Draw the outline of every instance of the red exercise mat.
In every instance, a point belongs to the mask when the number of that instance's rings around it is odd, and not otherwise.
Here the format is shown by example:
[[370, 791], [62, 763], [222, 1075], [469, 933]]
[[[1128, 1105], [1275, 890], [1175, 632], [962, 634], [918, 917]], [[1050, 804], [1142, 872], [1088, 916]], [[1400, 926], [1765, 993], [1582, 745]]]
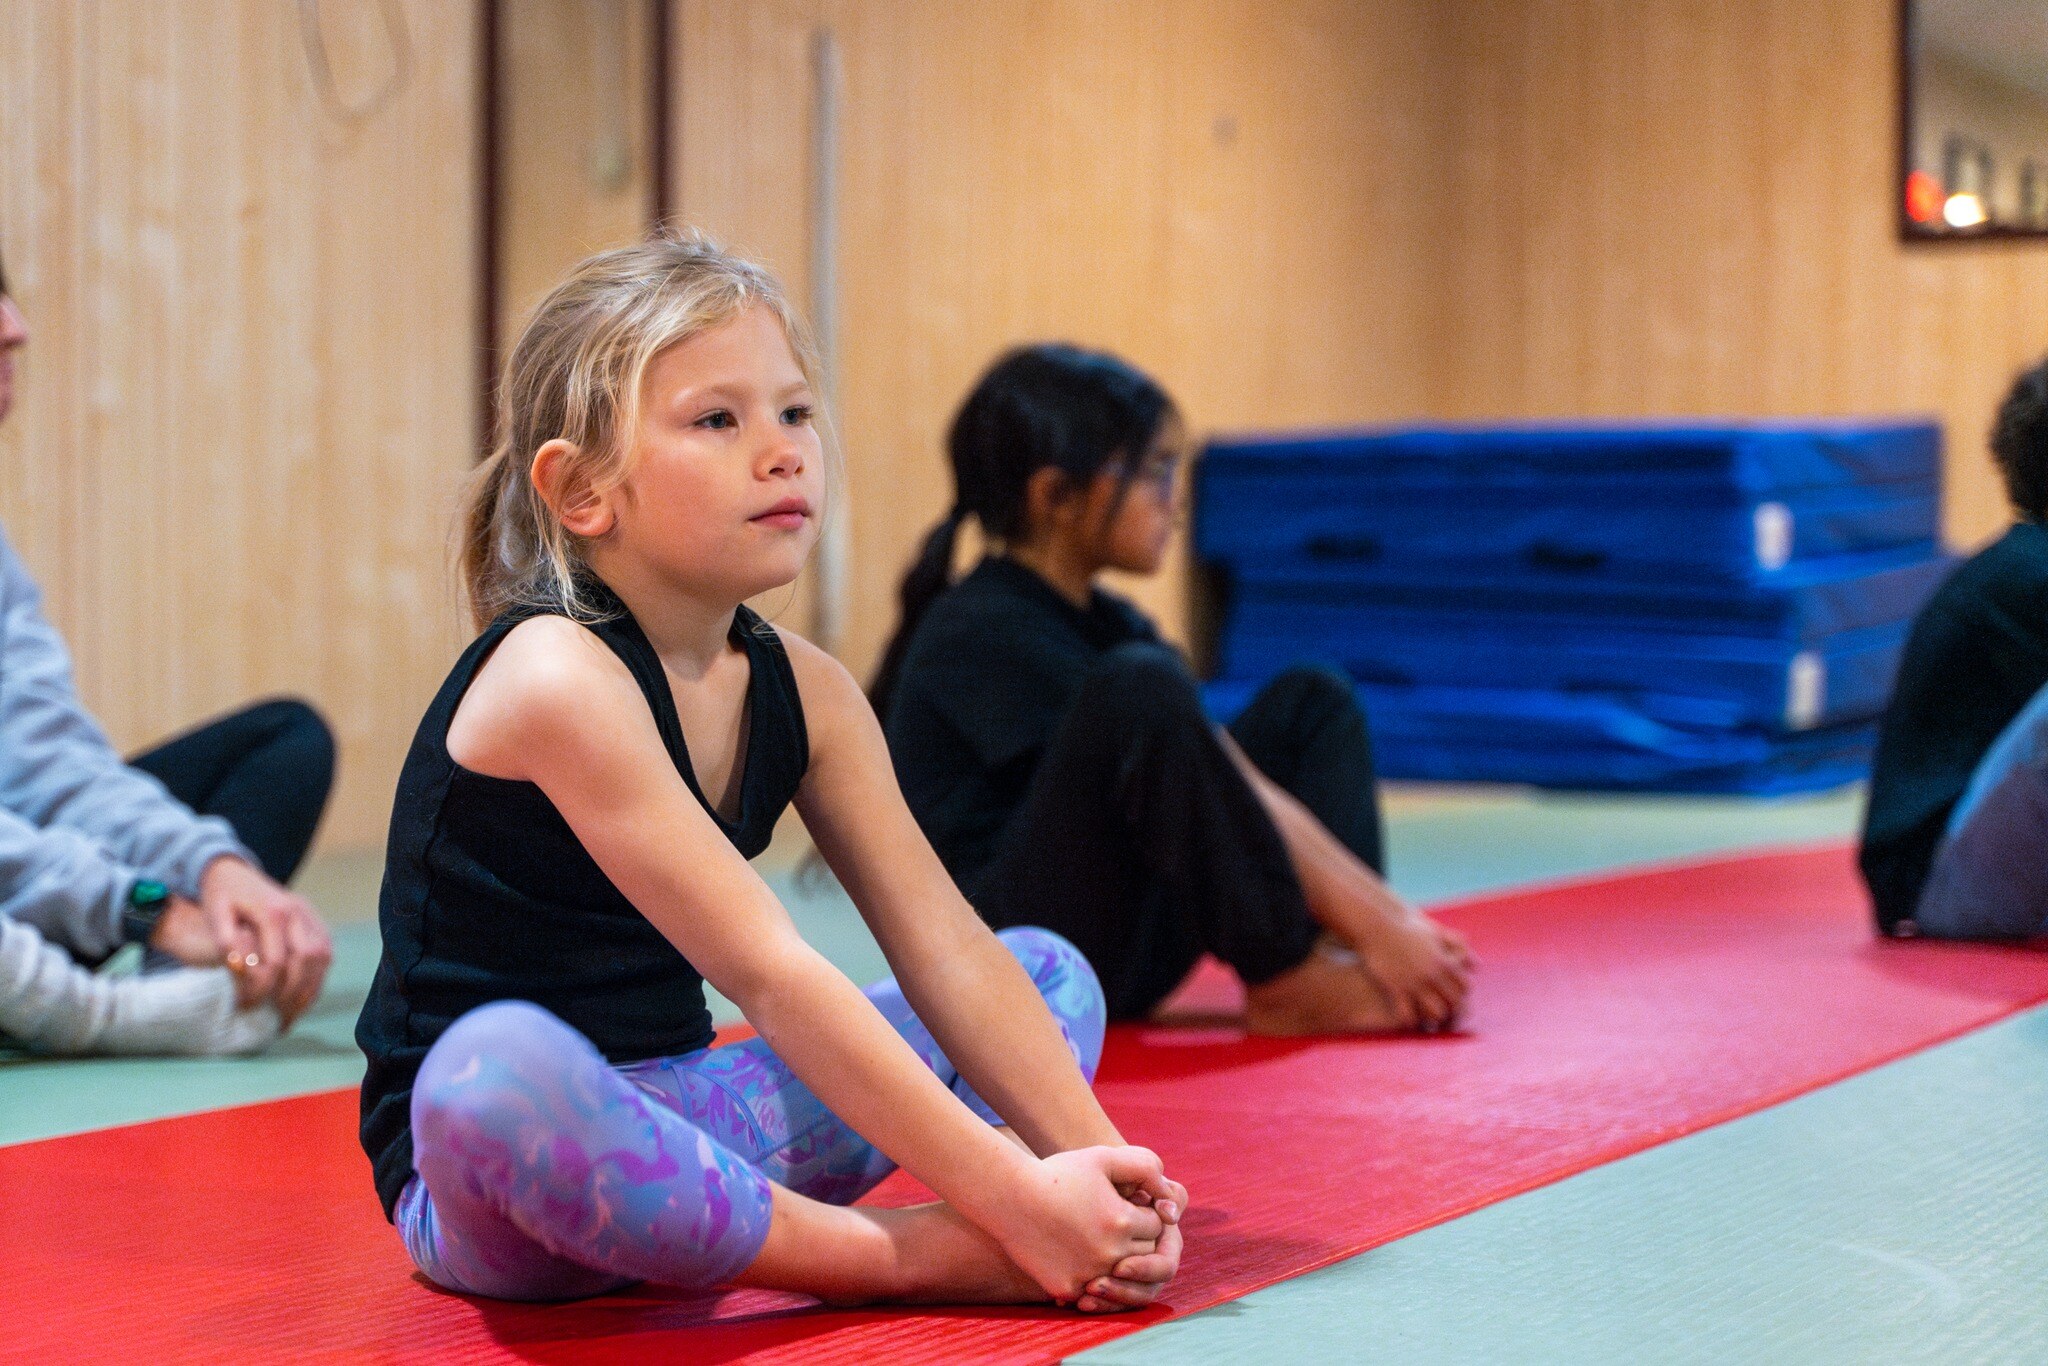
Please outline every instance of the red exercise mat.
[[1250, 1041], [1228, 1030], [1125, 1028], [1113, 1033], [1098, 1089], [1127, 1136], [1158, 1149], [1193, 1193], [1188, 1256], [1168, 1308], [1104, 1319], [1050, 1310], [828, 1312], [760, 1292], [692, 1299], [652, 1291], [555, 1308], [497, 1304], [441, 1294], [415, 1278], [378, 1210], [354, 1135], [355, 1093], [331, 1093], [0, 1149], [0, 1357], [38, 1362], [332, 1360], [571, 1363], [627, 1360], [1046, 1361], [1289, 1277], [1530, 1188], [1773, 1103], [1997, 1019], [2048, 996], [2048, 955], [2016, 949], [1875, 941], [1847, 854], [1830, 849], [1721, 860], [1493, 897], [1449, 911], [1484, 960], [1470, 1030], [1458, 1038], [1385, 1041]]

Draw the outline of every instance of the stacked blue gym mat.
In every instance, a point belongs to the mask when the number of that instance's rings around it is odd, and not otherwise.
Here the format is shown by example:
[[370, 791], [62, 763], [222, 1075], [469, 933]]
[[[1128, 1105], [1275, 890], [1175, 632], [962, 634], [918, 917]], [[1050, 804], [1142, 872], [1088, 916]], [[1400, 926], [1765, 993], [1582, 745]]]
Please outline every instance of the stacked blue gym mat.
[[1911, 619], [1950, 566], [1937, 546], [1941, 431], [1929, 422], [1832, 421], [1640, 427], [1438, 428], [1215, 440], [1197, 474], [1196, 547], [1224, 584], [1212, 709], [1232, 716], [1271, 675], [1297, 660], [1337, 665], [1358, 683], [1383, 776], [1589, 788], [1768, 793], [1820, 789], [1862, 778]]

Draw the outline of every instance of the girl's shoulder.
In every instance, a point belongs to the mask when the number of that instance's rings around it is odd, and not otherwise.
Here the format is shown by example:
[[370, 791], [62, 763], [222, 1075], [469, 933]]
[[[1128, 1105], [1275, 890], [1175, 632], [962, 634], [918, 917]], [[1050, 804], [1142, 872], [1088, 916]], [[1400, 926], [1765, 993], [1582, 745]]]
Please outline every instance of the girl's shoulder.
[[913, 640], [911, 652], [979, 672], [998, 665], [1005, 668], [1030, 667], [1030, 661], [1088, 660], [1112, 645], [1161, 639], [1156, 624], [1131, 599], [1097, 586], [1086, 610], [1072, 605], [1032, 571], [1007, 560], [991, 557], [934, 601]]
[[1059, 621], [1060, 609], [1051, 599], [1053, 590], [1041, 584], [1030, 571], [991, 556], [939, 594], [926, 609], [913, 635], [912, 649], [949, 655], [998, 651], [1035, 640]]
[[526, 762], [536, 747], [582, 730], [593, 717], [633, 710], [642, 690], [622, 660], [592, 629], [561, 615], [537, 614], [497, 627], [497, 642], [477, 665], [448, 725], [447, 746], [450, 757], [465, 768], [493, 777], [526, 778]]
[[616, 651], [604, 641], [597, 630], [559, 614], [533, 614], [508, 625], [492, 652], [478, 666], [471, 687], [472, 694], [487, 683], [531, 705], [544, 705], [559, 698], [567, 691], [608, 680], [631, 686], [633, 677]]
[[816, 733], [821, 722], [830, 725], [834, 719], [868, 710], [866, 694], [849, 669], [832, 654], [797, 633], [761, 622], [754, 629], [783, 653], [796, 686], [803, 716], [810, 729]]
[[792, 720], [797, 738], [790, 770], [798, 779], [811, 771], [817, 759], [842, 754], [853, 755], [857, 762], [871, 759], [881, 744], [879, 723], [863, 687], [847, 667], [832, 654], [798, 633], [769, 627], [778, 638], [796, 694]]
[[1113, 591], [1097, 587], [1095, 591], [1093, 613], [1110, 632], [1132, 641], [1156, 641], [1160, 639], [1158, 624], [1131, 599]]

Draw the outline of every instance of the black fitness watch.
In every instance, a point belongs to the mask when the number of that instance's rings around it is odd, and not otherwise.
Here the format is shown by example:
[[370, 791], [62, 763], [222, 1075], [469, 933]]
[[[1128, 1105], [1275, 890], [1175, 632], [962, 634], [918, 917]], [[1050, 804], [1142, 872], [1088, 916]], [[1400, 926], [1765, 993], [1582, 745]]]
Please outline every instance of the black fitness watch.
[[136, 881], [131, 887], [121, 919], [125, 942], [148, 943], [171, 902], [171, 895], [166, 885], [159, 881], [145, 878]]

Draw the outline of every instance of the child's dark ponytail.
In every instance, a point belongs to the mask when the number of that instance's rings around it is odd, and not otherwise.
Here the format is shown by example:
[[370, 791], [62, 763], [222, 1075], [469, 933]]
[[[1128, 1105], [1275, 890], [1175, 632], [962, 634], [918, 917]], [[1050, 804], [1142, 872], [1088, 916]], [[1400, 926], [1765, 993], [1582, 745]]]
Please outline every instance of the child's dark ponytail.
[[914, 629], [932, 603], [950, 586], [952, 564], [958, 532], [965, 515], [958, 505], [927, 534], [920, 550], [899, 586], [899, 626], [888, 644], [868, 694], [878, 716], [885, 718]]
[[1113, 465], [1131, 479], [1174, 408], [1164, 390], [1152, 379], [1115, 356], [1062, 344], [1039, 344], [1016, 349], [999, 358], [968, 395], [948, 431], [947, 450], [955, 487], [953, 510], [928, 535], [899, 588], [902, 616], [869, 691], [875, 710], [886, 722], [914, 631], [930, 606], [948, 588], [957, 533], [964, 519], [973, 516], [991, 543], [1011, 542], [1026, 534], [1027, 485], [1038, 468], [1056, 467], [1078, 486]]

